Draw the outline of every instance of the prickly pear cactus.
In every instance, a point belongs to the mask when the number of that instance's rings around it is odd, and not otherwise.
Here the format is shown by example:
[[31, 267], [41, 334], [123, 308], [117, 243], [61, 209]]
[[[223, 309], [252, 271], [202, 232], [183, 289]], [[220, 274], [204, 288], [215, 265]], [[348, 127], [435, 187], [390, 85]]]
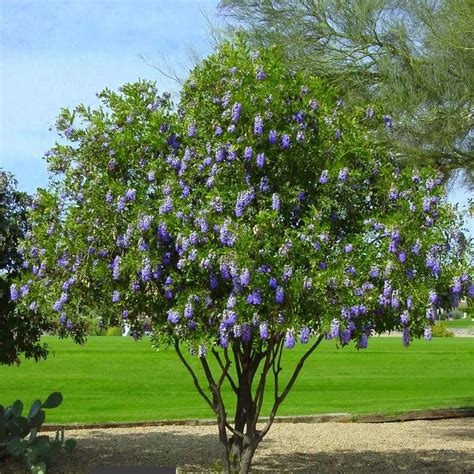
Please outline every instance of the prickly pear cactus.
[[76, 445], [74, 440], [64, 440], [64, 431], [58, 431], [54, 439], [50, 439], [47, 435], [38, 435], [45, 418], [45, 409], [52, 409], [58, 407], [62, 402], [63, 398], [60, 392], [53, 392], [43, 404], [39, 399], [32, 403], [27, 415], [23, 414], [24, 406], [22, 400], [17, 400], [11, 405], [5, 408], [0, 404], [0, 459], [9, 455], [22, 458], [32, 473], [39, 474], [46, 472], [46, 468], [53, 457], [63, 449], [71, 449]]

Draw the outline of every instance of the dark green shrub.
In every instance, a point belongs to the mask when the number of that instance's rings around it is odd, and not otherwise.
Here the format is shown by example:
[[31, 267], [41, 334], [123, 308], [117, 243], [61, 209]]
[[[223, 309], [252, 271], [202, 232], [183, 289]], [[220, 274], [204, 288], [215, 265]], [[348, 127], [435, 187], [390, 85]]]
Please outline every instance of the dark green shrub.
[[64, 431], [58, 431], [53, 441], [47, 435], [37, 435], [45, 419], [45, 409], [57, 408], [62, 402], [63, 396], [58, 392], [53, 392], [43, 404], [39, 399], [32, 404], [27, 416], [22, 416], [24, 404], [18, 399], [11, 405], [5, 408], [0, 404], [0, 459], [9, 455], [22, 458], [31, 472], [39, 474], [46, 472], [46, 468], [53, 457], [63, 449], [72, 449], [75, 445], [75, 440], [64, 441]]

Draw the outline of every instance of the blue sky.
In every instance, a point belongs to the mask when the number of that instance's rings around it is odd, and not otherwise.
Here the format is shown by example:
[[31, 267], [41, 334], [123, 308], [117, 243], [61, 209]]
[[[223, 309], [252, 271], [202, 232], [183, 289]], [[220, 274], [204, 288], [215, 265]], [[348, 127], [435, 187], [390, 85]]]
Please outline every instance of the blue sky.
[[177, 90], [177, 84], [164, 78], [139, 56], [146, 56], [152, 63], [164, 65], [163, 56], [184, 78], [192, 63], [188, 54], [191, 47], [205, 57], [212, 49], [205, 13], [213, 21], [218, 21], [215, 12], [218, 0], [0, 0], [0, 166], [17, 176], [20, 189], [33, 193], [38, 186], [47, 186], [46, 167], [42, 157], [55, 141], [56, 135], [51, 128], [61, 107], [72, 107], [80, 103], [96, 104], [95, 94], [105, 87], [116, 89], [122, 84], [142, 78], [157, 80], [161, 90]]
[[[33, 193], [37, 187], [45, 187], [47, 183], [46, 167], [42, 157], [57, 139], [53, 127], [55, 118], [62, 107], [72, 107], [80, 103], [96, 105], [95, 93], [106, 87], [116, 89], [122, 84], [142, 78], [157, 80], [159, 89], [173, 91], [179, 89], [177, 84], [165, 78], [143, 60], [144, 55], [150, 62], [164, 66], [163, 57], [183, 78], [192, 65], [188, 52], [192, 47], [205, 57], [212, 49], [206, 16], [213, 22], [220, 21], [216, 15], [217, 0], [0, 0], [0, 167], [12, 172], [17, 178], [20, 189]], [[451, 201], [464, 203], [468, 196], [467, 191], [456, 185], [450, 195]], [[474, 237], [474, 218], [467, 224]]]

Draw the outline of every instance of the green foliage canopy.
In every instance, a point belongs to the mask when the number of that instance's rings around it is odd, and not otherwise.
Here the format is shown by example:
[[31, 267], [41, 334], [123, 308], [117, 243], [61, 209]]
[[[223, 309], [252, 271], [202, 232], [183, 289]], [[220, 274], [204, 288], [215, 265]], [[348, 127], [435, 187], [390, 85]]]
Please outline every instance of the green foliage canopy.
[[[400, 310], [410, 310], [410, 326], [416, 335], [425, 327], [429, 291], [435, 291], [444, 303], [451, 304], [449, 289], [455, 277], [463, 278], [463, 289], [468, 285], [463, 237], [458, 228], [456, 213], [444, 199], [443, 179], [427, 168], [414, 171], [399, 168], [395, 159], [376, 144], [371, 120], [359, 107], [348, 111], [323, 80], [296, 74], [287, 74], [276, 50], [258, 55], [227, 46], [193, 72], [183, 91], [178, 115], [174, 114], [167, 96], [159, 97], [153, 84], [143, 82], [122, 87], [121, 94], [105, 91], [100, 95], [106, 107], [93, 111], [79, 105], [72, 113], [64, 109], [57, 126], [72, 143], [55, 147], [48, 155], [50, 169], [60, 177], [49, 191], [40, 191], [31, 213], [32, 231], [21, 246], [31, 271], [29, 289], [20, 301], [45, 318], [61, 313], [64, 331], [83, 339], [82, 309], [100, 305], [111, 324], [125, 317], [139, 334], [143, 330], [144, 316], [151, 319], [156, 333], [187, 340], [196, 347], [222, 337], [221, 321], [235, 311], [237, 319], [225, 331], [231, 338], [234, 325], [248, 325], [251, 332], [266, 322], [270, 334], [298, 331], [304, 326], [317, 333], [329, 331], [330, 322], [336, 318], [344, 329], [348, 323], [340, 309], [364, 304], [364, 314], [352, 321], [351, 337], [359, 341], [373, 329], [378, 332], [400, 325]], [[392, 298], [396, 293], [399, 305], [378, 298]], [[413, 300], [409, 308], [404, 307], [408, 296]]]
[[[100, 94], [104, 106], [94, 111], [83, 106], [61, 112], [57, 128], [71, 143], [56, 145], [46, 157], [54, 179], [50, 189], [39, 192], [31, 212], [31, 230], [21, 247], [28, 270], [12, 289], [12, 298], [19, 300], [18, 313], [43, 325], [55, 324], [60, 333], [84, 341], [87, 312], [99, 309], [108, 324], [129, 323], [136, 338], [151, 327], [155, 344], [172, 343], [188, 369], [194, 375], [180, 349], [184, 343], [200, 359], [212, 393], [210, 398], [194, 378], [196, 386], [218, 418], [224, 461], [235, 445], [245, 473], [256, 448], [269, 429], [278, 408], [290, 390], [306, 358], [325, 336], [347, 345], [351, 340], [364, 349], [371, 334], [394, 329], [402, 329], [404, 344], [423, 333], [429, 339], [437, 306], [455, 306], [464, 293], [473, 296], [469, 254], [456, 212], [446, 201], [442, 177], [425, 167], [414, 171], [399, 167], [396, 159], [376, 142], [377, 119], [366, 113], [366, 108], [346, 107], [324, 80], [287, 70], [278, 49], [254, 53], [243, 43], [224, 45], [194, 70], [183, 88], [177, 112], [166, 95], [159, 96], [154, 85], [144, 81], [124, 86], [118, 94], [107, 90]], [[293, 348], [297, 340], [310, 345], [290, 380], [279, 394], [278, 385], [282, 350]], [[269, 424], [261, 431], [255, 427], [263, 400], [266, 376], [273, 372], [277, 389]], [[234, 429], [228, 424], [220, 390], [225, 379], [232, 385], [238, 399]], [[213, 353], [223, 372], [215, 378], [205, 358]], [[231, 350], [237, 372], [235, 381], [229, 372]], [[251, 385], [261, 362], [263, 371], [256, 388]], [[238, 441], [228, 443], [226, 429], [230, 429]]]

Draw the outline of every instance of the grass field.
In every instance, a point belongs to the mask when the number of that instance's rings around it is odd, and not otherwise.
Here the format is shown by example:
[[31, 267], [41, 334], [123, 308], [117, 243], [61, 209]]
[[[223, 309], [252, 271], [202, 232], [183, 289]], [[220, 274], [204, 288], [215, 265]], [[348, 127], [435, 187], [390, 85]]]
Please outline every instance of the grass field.
[[448, 320], [442, 321], [444, 325], [448, 328], [459, 329], [474, 329], [474, 322], [469, 318], [465, 318], [467, 319], [452, 320]]
[[[45, 398], [51, 391], [61, 391], [65, 397], [63, 405], [47, 414], [47, 422], [71, 423], [78, 422], [135, 421], [180, 418], [210, 418], [213, 414], [196, 393], [189, 376], [172, 350], [153, 351], [148, 340], [136, 342], [130, 338], [112, 337], [91, 337], [83, 347], [53, 338], [45, 338], [55, 352], [48, 360], [37, 363], [25, 361], [18, 367], [0, 367], [0, 403], [8, 404], [18, 397], [30, 404], [35, 398]], [[314, 414], [335, 412], [366, 413], [394, 413], [417, 409], [474, 406], [474, 338], [456, 338], [435, 338], [430, 342], [416, 341], [408, 348], [404, 348], [398, 338], [374, 338], [366, 351], [356, 351], [352, 346], [337, 350], [333, 342], [325, 341], [307, 362], [294, 388], [279, 411], [280, 415]], [[283, 374], [288, 377], [302, 351], [302, 346], [284, 353]], [[194, 357], [194, 366], [199, 364]]]

